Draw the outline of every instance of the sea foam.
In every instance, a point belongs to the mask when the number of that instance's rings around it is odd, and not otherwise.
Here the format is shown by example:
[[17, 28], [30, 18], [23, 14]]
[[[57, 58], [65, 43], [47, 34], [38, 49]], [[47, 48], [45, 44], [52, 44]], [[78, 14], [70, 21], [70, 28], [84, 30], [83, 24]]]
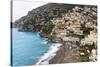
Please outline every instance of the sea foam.
[[49, 48], [48, 52], [43, 55], [36, 64], [37, 65], [43, 64], [41, 65], [45, 64], [49, 64], [49, 62], [56, 54], [56, 52], [61, 48], [59, 47], [63, 44], [57, 43], [53, 43], [51, 47]]

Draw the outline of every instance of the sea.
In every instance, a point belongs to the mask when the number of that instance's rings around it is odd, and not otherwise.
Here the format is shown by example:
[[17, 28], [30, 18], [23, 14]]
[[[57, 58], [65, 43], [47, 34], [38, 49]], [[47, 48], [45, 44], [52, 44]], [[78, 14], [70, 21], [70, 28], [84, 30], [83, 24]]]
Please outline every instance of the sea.
[[[12, 28], [12, 44], [10, 45], [12, 45], [11, 49], [12, 49], [11, 53], [12, 51], [11, 60], [12, 60], [11, 63], [13, 66], [26, 66], [38, 64], [48, 64], [41, 61], [44, 60], [45, 60], [45, 62], [47, 61], [48, 63], [48, 59], [50, 59], [52, 55], [54, 55], [58, 49], [60, 44], [55, 45], [55, 44], [51, 46], [51, 43], [47, 43], [45, 40], [45, 38], [41, 37], [40, 36], [37, 32], [19, 32], [16, 28]], [[34, 9], [42, 5], [47, 4], [46, 2], [32, 1], [27, 1], [23, 0], [25, 1], [20, 1], [14, 0], [13, 3], [13, 12], [12, 17], [13, 17], [12, 19], [13, 23], [17, 20], [23, 16], [27, 15], [27, 13], [33, 9]]]
[[12, 28], [12, 62], [13, 66], [22, 66], [33, 65], [37, 63], [41, 57], [42, 56], [48, 51], [51, 45], [51, 43], [47, 43], [43, 37], [40, 37], [38, 33], [34, 32], [21, 32], [17, 31], [17, 29]]

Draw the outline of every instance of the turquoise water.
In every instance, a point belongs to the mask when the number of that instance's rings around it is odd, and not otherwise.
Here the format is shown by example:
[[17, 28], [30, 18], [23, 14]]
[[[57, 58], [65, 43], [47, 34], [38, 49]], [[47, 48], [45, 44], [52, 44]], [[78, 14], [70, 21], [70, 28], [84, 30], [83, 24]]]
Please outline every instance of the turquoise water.
[[43, 54], [47, 52], [50, 46], [50, 44], [43, 43], [45, 42], [44, 38], [41, 37], [37, 34], [39, 33], [33, 32], [19, 32], [15, 29], [12, 29], [12, 59], [13, 61], [12, 62], [14, 66], [20, 66], [29, 65], [33, 65], [39, 60], [42, 55], [43, 57]]

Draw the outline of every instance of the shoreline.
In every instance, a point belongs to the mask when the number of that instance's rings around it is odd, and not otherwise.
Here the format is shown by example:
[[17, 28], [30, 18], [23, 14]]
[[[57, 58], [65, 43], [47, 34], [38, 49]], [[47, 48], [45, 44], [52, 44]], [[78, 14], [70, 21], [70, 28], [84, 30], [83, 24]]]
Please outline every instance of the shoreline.
[[38, 65], [49, 64], [50, 60], [56, 56], [58, 50], [59, 52], [60, 48], [63, 44], [59, 43], [53, 43], [51, 47], [49, 48], [48, 52], [47, 52], [42, 56], [41, 57], [37, 63], [34, 65]]

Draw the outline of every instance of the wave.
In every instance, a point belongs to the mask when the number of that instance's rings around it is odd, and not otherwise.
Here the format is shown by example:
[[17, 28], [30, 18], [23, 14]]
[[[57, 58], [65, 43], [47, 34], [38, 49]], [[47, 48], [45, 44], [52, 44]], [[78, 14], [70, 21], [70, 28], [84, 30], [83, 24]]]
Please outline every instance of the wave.
[[44, 41], [43, 44], [47, 44], [48, 42], [49, 41]]
[[60, 43], [53, 43], [51, 47], [49, 48], [48, 52], [43, 55], [36, 64], [36, 65], [45, 64], [49, 64], [49, 62], [55, 55], [56, 57], [56, 53], [60, 48], [62, 44]]

